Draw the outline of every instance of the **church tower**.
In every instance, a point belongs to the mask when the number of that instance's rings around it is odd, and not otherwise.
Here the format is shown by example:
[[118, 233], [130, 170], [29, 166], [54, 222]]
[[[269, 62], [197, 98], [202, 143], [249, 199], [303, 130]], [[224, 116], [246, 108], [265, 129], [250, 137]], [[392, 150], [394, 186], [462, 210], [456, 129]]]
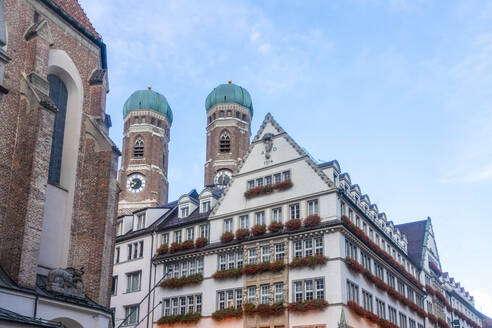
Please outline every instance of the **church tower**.
[[118, 215], [128, 214], [141, 208], [159, 206], [168, 202], [168, 181], [167, 177], [168, 161], [168, 145], [170, 138], [170, 129], [173, 118], [172, 110], [164, 96], [152, 90], [149, 85], [148, 90], [137, 90], [128, 98], [123, 107], [124, 125], [124, 134], [122, 150], [122, 161], [119, 176], [119, 181], [121, 189], [119, 200]]
[[218, 86], [207, 96], [205, 104], [207, 115], [207, 147], [205, 169], [205, 185], [215, 185], [219, 187], [225, 186], [228, 182], [233, 172], [237, 169], [240, 162], [248, 150], [251, 133], [250, 125], [253, 114], [253, 107], [251, 97], [247, 90], [229, 81], [227, 84], [222, 84]]

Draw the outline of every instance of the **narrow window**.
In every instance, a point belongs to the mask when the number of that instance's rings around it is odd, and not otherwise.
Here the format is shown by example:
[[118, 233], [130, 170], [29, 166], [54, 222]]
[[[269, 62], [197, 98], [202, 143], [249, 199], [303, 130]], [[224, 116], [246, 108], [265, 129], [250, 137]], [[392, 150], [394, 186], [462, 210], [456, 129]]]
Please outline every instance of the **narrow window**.
[[230, 136], [229, 135], [227, 132], [223, 132], [220, 138], [219, 145], [219, 150], [221, 153], [225, 153], [230, 152], [231, 148]]
[[144, 142], [142, 138], [140, 137], [139, 136], [135, 142], [133, 156], [135, 158], [143, 158], [144, 156]]

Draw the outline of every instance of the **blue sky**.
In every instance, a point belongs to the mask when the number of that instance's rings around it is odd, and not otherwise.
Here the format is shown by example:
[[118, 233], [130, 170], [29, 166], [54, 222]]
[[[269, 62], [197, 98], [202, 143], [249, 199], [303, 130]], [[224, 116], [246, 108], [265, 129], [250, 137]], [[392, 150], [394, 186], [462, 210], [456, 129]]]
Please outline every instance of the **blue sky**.
[[337, 159], [341, 166], [390, 219], [398, 223], [432, 217], [443, 267], [476, 297], [477, 308], [492, 316], [492, 254], [490, 209], [492, 185], [492, 1], [359, 0], [337, 1], [153, 1], [79, 0], [108, 47], [110, 92], [107, 101], [107, 110], [112, 116], [111, 138], [120, 146], [122, 135], [122, 104], [133, 91], [149, 86], [166, 96], [175, 115], [171, 133], [169, 173], [171, 199], [202, 185], [205, 156], [205, 97], [215, 86], [230, 80], [250, 90], [255, 108], [252, 130], [255, 134], [266, 113], [270, 112], [291, 136], [318, 160]]

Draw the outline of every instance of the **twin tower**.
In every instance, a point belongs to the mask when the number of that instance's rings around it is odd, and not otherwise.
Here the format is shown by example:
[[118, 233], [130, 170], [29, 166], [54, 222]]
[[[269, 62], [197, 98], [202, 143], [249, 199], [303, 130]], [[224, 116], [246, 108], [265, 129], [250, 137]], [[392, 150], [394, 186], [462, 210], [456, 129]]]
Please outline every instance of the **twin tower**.
[[[122, 190], [119, 199], [118, 215], [129, 214], [141, 208], [158, 206], [168, 204], [168, 146], [170, 138], [170, 130], [173, 119], [173, 113], [165, 97], [150, 88], [136, 91], [128, 98], [123, 107], [124, 125], [124, 132], [121, 168], [119, 174], [119, 182]], [[247, 90], [229, 81], [216, 87], [206, 98], [205, 105], [207, 120], [207, 146], [204, 179], [204, 185], [220, 188], [226, 185], [248, 149], [251, 132], [250, 125], [253, 114], [253, 107], [251, 97]]]

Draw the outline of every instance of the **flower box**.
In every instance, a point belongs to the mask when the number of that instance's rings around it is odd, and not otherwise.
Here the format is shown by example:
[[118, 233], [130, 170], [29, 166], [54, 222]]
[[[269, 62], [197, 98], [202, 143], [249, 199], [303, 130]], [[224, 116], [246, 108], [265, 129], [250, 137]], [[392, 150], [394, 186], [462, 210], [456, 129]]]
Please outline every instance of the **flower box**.
[[287, 221], [285, 225], [286, 229], [289, 231], [297, 230], [301, 228], [302, 223], [300, 219], [291, 219]]
[[273, 222], [268, 226], [268, 230], [273, 233], [277, 232], [282, 230], [284, 226], [283, 223], [279, 222]]
[[173, 242], [175, 243], [172, 243], [169, 249], [169, 253], [175, 253], [182, 250], [182, 246], [181, 243]]
[[328, 302], [326, 300], [322, 299], [312, 299], [314, 300], [310, 300], [302, 302], [297, 302], [288, 304], [288, 307], [289, 311], [294, 312], [304, 313], [309, 311], [318, 310], [322, 310], [328, 306]]
[[269, 304], [260, 304], [256, 306], [255, 311], [255, 312], [261, 316], [265, 317], [266, 316], [276, 316], [281, 314], [284, 313], [285, 309], [283, 303], [276, 303], [271, 305]]
[[183, 242], [182, 241], [181, 246], [182, 250], [187, 250], [192, 249], [196, 246], [195, 245], [193, 240], [187, 240]]
[[307, 267], [314, 268], [319, 265], [323, 265], [327, 263], [328, 259], [328, 258], [320, 254], [317, 254], [313, 256], [298, 257], [294, 258], [292, 262], [289, 265], [290, 268], [294, 268]]
[[256, 264], [247, 264], [247, 265], [243, 267], [242, 272], [247, 275], [254, 275], [259, 273], [268, 272], [278, 272], [284, 269], [285, 265], [283, 261], [278, 261], [273, 263], [265, 262], [260, 263]]
[[321, 220], [320, 216], [316, 214], [308, 216], [304, 220], [304, 226], [307, 227], [312, 227], [317, 225], [320, 224]]
[[157, 324], [166, 324], [187, 323], [194, 323], [198, 322], [201, 318], [201, 313], [199, 312], [189, 312], [191, 313], [173, 315], [165, 316], [161, 317], [157, 322], [159, 323]]
[[364, 308], [353, 301], [349, 301], [347, 304], [350, 309], [357, 314], [362, 317], [364, 317], [366, 312]]
[[262, 235], [266, 233], [266, 225], [257, 225], [259, 224], [255, 225], [251, 228], [251, 232], [253, 235], [254, 236], [258, 236]]
[[201, 237], [197, 238], [197, 239], [195, 243], [195, 247], [198, 248], [202, 248], [208, 244], [208, 239], [204, 237]]
[[203, 275], [199, 273], [187, 276], [178, 278], [168, 278], [161, 282], [160, 286], [164, 288], [168, 288], [173, 289], [180, 288], [186, 285], [197, 284], [203, 281]]
[[234, 238], [234, 234], [230, 232], [226, 232], [222, 234], [221, 238], [221, 242], [223, 243], [227, 243], [233, 240]]
[[241, 318], [243, 314], [243, 310], [241, 308], [237, 308], [231, 307], [232, 308], [227, 308], [220, 310], [218, 310], [213, 313], [212, 314], [212, 318], [217, 321], [220, 321], [229, 318]]
[[289, 189], [293, 186], [292, 180], [288, 179], [281, 182], [277, 183], [274, 185], [274, 189], [276, 189], [282, 191]]
[[243, 305], [244, 313], [246, 313], [248, 315], [252, 315], [256, 313], [256, 306], [252, 303], [246, 303]]
[[220, 270], [218, 271], [213, 274], [212, 277], [217, 280], [234, 279], [238, 278], [243, 275], [242, 268], [230, 268], [232, 269]]
[[162, 244], [158, 249], [157, 247], [156, 253], [160, 255], [167, 254], [169, 250], [169, 248], [168, 244]]
[[263, 186], [260, 186], [249, 189], [248, 190], [244, 192], [244, 196], [248, 199], [262, 195], [269, 194], [275, 191], [275, 190], [282, 191], [286, 190], [292, 187], [293, 185], [292, 181], [290, 179], [271, 185], [271, 184]]
[[238, 229], [235, 235], [237, 240], [243, 240], [249, 236], [250, 234], [250, 233], [249, 229]]

